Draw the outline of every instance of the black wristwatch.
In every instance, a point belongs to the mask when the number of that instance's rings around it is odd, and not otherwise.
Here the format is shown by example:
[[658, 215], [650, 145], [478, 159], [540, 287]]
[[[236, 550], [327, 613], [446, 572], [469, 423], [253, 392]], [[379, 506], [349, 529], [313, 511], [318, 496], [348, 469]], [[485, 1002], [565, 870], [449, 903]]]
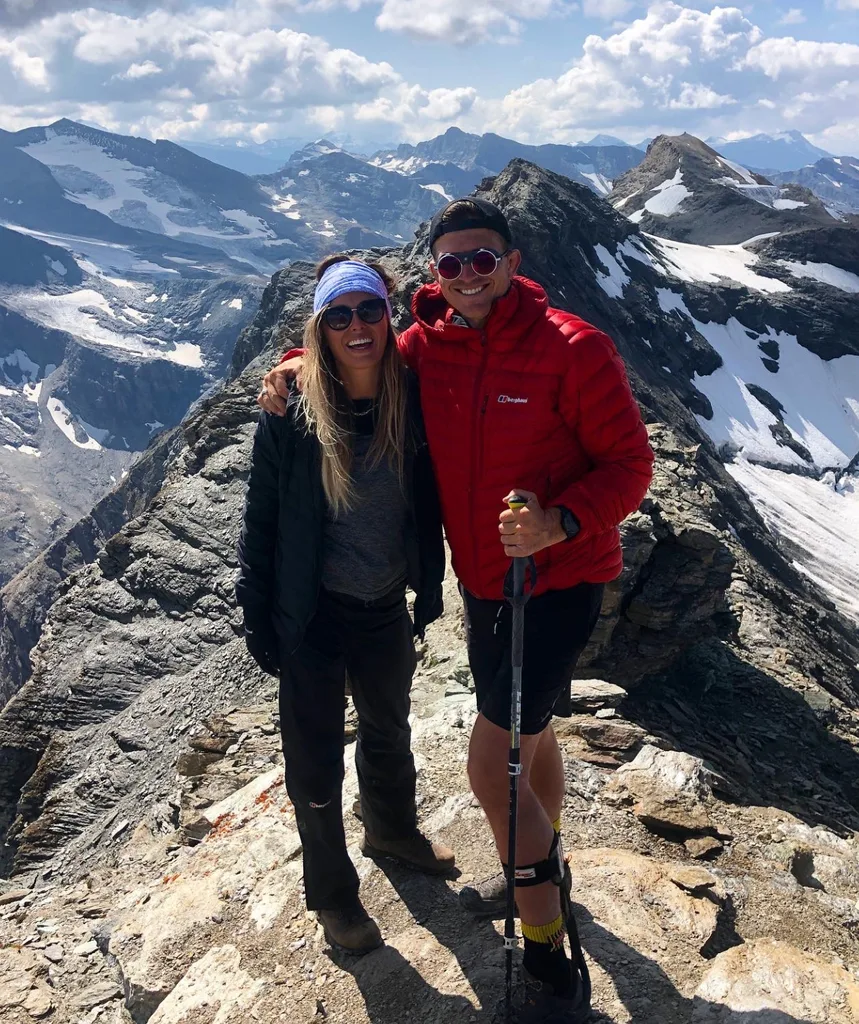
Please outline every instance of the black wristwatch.
[[561, 525], [566, 535], [566, 541], [570, 541], [577, 536], [580, 531], [581, 527], [579, 522], [573, 513], [567, 508], [563, 506], [555, 506], [559, 509]]

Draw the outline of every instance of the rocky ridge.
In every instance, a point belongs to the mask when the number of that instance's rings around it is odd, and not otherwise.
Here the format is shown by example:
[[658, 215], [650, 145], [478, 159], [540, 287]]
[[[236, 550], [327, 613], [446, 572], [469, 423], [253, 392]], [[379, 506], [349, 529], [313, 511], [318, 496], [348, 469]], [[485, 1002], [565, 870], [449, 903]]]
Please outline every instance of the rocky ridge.
[[757, 235], [833, 223], [833, 217], [814, 193], [795, 184], [776, 186], [765, 177], [727, 159], [693, 136], [685, 134], [678, 136], [660, 136], [649, 145], [644, 161], [618, 178], [613, 186], [609, 201], [645, 231], [682, 242], [709, 244], [737, 244]]
[[[15, 1022], [54, 1010], [55, 1019], [178, 1021], [217, 1011], [221, 1019], [290, 1019], [399, 1022], [418, 1005], [428, 1021], [482, 1020], [498, 991], [502, 956], [495, 930], [462, 919], [450, 884], [404, 877], [361, 861], [369, 903], [380, 913], [389, 947], [355, 966], [332, 959], [300, 909], [294, 826], [280, 786], [270, 680], [261, 678], [244, 652], [232, 596], [234, 553], [260, 371], [297, 335], [312, 287], [311, 266], [298, 263], [275, 277], [236, 355], [251, 364], [161, 440], [135, 485], [142, 504], [97, 555], [72, 550], [73, 576], [52, 568], [54, 599], [31, 659], [32, 676], [0, 714], [0, 796], [9, 824], [6, 873], [3, 970], [13, 993], [2, 1010]], [[506, 208], [528, 259], [524, 271], [544, 283], [553, 299], [612, 331], [627, 362], [658, 456], [655, 484], [641, 510], [625, 524], [626, 573], [610, 591], [598, 632], [579, 674], [614, 684], [579, 686], [578, 715], [558, 723], [569, 764], [565, 822], [602, 1020], [743, 1024], [852, 1021], [856, 882], [857, 649], [854, 629], [791, 564], [723, 464], [704, 428], [706, 400], [683, 370], [689, 360], [702, 373], [719, 362], [703, 335], [689, 340], [686, 323], [662, 311], [648, 266], [620, 248], [647, 245], [623, 217], [609, 212], [588, 190], [518, 161], [495, 181], [489, 195]], [[471, 806], [462, 766], [472, 702], [455, 597], [448, 582], [447, 616], [430, 633], [414, 695], [424, 821], [459, 849], [463, 883], [492, 869], [493, 859], [481, 815]], [[406, 250], [379, 252], [408, 292], [424, 277], [424, 234]], [[731, 298], [712, 287], [676, 285], [698, 315]], [[629, 277], [616, 301], [608, 257], [622, 252]]]

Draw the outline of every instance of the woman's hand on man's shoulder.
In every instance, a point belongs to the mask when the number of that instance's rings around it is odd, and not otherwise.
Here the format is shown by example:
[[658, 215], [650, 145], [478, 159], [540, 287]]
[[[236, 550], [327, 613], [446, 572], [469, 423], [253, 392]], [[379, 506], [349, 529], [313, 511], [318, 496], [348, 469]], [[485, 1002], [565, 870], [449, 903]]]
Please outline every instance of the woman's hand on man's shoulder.
[[259, 405], [264, 411], [276, 416], [282, 417], [286, 414], [287, 402], [290, 392], [290, 385], [293, 380], [298, 380], [300, 385], [300, 373], [303, 363], [303, 356], [295, 356], [285, 362], [281, 362], [266, 373], [257, 401]]

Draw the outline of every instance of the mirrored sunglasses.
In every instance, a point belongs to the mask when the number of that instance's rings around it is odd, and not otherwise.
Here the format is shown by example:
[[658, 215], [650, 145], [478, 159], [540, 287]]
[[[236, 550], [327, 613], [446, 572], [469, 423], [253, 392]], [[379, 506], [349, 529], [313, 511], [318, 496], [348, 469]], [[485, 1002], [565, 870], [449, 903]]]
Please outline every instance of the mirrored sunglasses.
[[454, 281], [460, 277], [465, 265], [470, 265], [477, 276], [484, 277], [491, 276], [496, 270], [501, 260], [509, 251], [500, 253], [488, 248], [481, 248], [470, 252], [456, 253], [442, 253], [436, 261], [436, 267], [440, 276], [447, 281]]

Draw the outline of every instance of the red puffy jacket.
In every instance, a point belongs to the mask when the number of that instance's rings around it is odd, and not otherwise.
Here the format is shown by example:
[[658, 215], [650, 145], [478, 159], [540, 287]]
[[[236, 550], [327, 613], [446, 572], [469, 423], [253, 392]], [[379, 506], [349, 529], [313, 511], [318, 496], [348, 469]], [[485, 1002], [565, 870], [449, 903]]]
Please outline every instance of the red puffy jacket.
[[440, 493], [444, 523], [456, 574], [464, 586], [478, 598], [502, 599], [504, 577], [510, 565], [499, 538], [498, 526], [506, 495], [515, 487], [535, 491], [542, 506], [567, 505], [582, 526], [575, 539], [551, 546], [535, 555], [539, 575], [536, 593], [571, 587], [583, 582], [607, 582], [621, 574], [622, 560], [618, 524], [641, 505], [652, 476], [653, 453], [619, 353], [608, 336], [570, 313], [549, 308], [546, 292], [533, 281], [517, 276], [507, 294], [497, 301], [482, 331], [452, 322], [453, 312], [436, 284], [426, 285], [415, 294], [412, 305], [416, 323], [398, 339], [402, 356], [419, 376], [427, 435]]

